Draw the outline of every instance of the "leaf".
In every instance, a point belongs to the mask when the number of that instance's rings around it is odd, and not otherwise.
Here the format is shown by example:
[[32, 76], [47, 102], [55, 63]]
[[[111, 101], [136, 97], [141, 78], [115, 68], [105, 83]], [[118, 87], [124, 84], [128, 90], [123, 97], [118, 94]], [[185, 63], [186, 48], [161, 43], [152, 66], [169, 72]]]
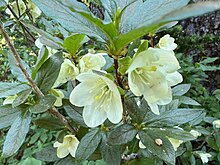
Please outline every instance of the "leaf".
[[39, 126], [39, 127], [51, 130], [56, 130], [63, 129], [64, 126], [63, 125], [60, 121], [56, 120], [52, 117], [41, 117], [43, 118], [36, 119], [33, 121], [35, 125]]
[[220, 9], [220, 3], [216, 1], [209, 1], [207, 2], [199, 2], [188, 5], [180, 9], [175, 10], [172, 12], [163, 17], [164, 21], [176, 21], [184, 19], [190, 17], [202, 15], [207, 13], [215, 11]]
[[100, 149], [102, 157], [107, 164], [110, 165], [120, 165], [121, 163], [121, 158], [122, 150], [121, 146], [111, 146], [108, 144], [107, 143], [107, 139], [106, 134], [103, 133], [101, 146], [100, 145]]
[[55, 165], [82, 165], [82, 162], [78, 161], [72, 157], [70, 156], [67, 157], [62, 159], [61, 159], [54, 164]]
[[36, 78], [35, 80], [38, 86], [44, 94], [45, 93], [46, 93], [51, 89], [57, 78], [58, 77], [61, 65], [63, 62], [62, 53], [56, 53], [56, 54], [52, 56], [43, 63], [43, 64], [37, 73]]
[[2, 156], [6, 158], [11, 156], [17, 152], [25, 140], [25, 138], [29, 130], [29, 127], [31, 122], [31, 118], [30, 114], [25, 115], [27, 116], [18, 115], [11, 126], [11, 127], [8, 132], [6, 138], [5, 143], [4, 141]]
[[5, 106], [0, 106], [0, 129], [5, 128], [11, 125], [17, 117], [18, 116], [20, 115], [20, 108], [12, 108], [11, 105], [3, 105]]
[[29, 108], [29, 111], [32, 113], [41, 113], [46, 111], [51, 108], [54, 104], [56, 100], [56, 97], [52, 95], [46, 95], [42, 97], [41, 97], [38, 103], [37, 103]]
[[22, 160], [19, 164], [18, 162], [18, 165], [42, 165], [42, 162], [39, 160], [37, 160], [31, 157], [26, 158], [23, 162]]
[[4, 0], [0, 0], [0, 8], [6, 6], [7, 5], [5, 1]]
[[64, 100], [63, 103], [64, 108], [68, 116], [75, 122], [80, 125], [84, 127], [88, 127], [87, 126], [84, 121], [82, 115], [82, 108], [78, 107], [75, 106], [70, 103], [69, 100]]
[[192, 105], [199, 106], [200, 104], [196, 101], [189, 97], [183, 96], [182, 95], [179, 99], [179, 101], [183, 104]]
[[160, 111], [161, 113], [166, 111], [173, 110], [177, 109], [179, 105], [179, 100], [177, 99], [173, 100], [168, 104], [164, 105], [161, 106]]
[[201, 63], [199, 64], [207, 64], [212, 63], [219, 59], [219, 57], [215, 57], [211, 58], [212, 57], [208, 57], [203, 60], [199, 62]]
[[160, 125], [161, 127], [164, 126], [174, 126], [184, 124], [189, 122], [199, 117], [203, 114], [203, 111], [200, 109], [176, 109], [174, 110], [166, 111], [160, 114], [161, 115], [156, 115], [152, 113], [147, 115], [146, 116], [145, 120], [145, 124], [149, 126], [156, 126]]
[[28, 89], [24, 91], [23, 91], [20, 93], [19, 93], [18, 97], [16, 97], [12, 104], [12, 106], [13, 108], [18, 106], [24, 103], [28, 98], [32, 91], [32, 89]]
[[[16, 78], [18, 80], [22, 82], [28, 82], [20, 68], [18, 66], [16, 61], [11, 53], [9, 51], [8, 58], [9, 63], [11, 71], [11, 72]], [[31, 75], [31, 72], [29, 67], [28, 64], [26, 64], [22, 59], [21, 62], [25, 68], [29, 75]]]
[[[72, 2], [68, 0], [63, 2], [64, 1], [60, 1], [48, 0], [47, 1], [41, 0], [33, 0], [34, 3], [49, 17], [50, 17], [55, 20], [59, 23], [66, 29], [70, 32], [75, 33], [82, 32], [80, 33], [85, 34], [89, 36], [94, 37], [98, 39], [103, 42], [104, 41], [108, 41], [107, 36], [95, 25], [89, 21], [80, 14], [76, 12], [71, 11], [71, 9], [74, 10], [83, 11], [83, 12], [88, 14], [89, 10], [81, 7], [77, 8], [78, 5], [79, 7], [79, 2], [73, 1]], [[55, 6], [52, 9], [51, 6]], [[98, 19], [94, 18], [94, 19], [98, 21]], [[74, 9], [72, 8], [75, 7]]]
[[[160, 134], [160, 132], [153, 130], [146, 130], [138, 133], [139, 137], [140, 137], [141, 141], [146, 147], [149, 150], [154, 154], [158, 156], [159, 158], [164, 160], [165, 161], [174, 165], [175, 163], [175, 151], [171, 143], [170, 142], [165, 136]], [[163, 143], [163, 144], [159, 146], [155, 142], [156, 139], [161, 139]]]
[[120, 67], [119, 66], [118, 70], [123, 76], [125, 74], [131, 63], [131, 57], [127, 56], [126, 57], [119, 59]]
[[188, 92], [191, 86], [191, 84], [182, 84], [178, 85], [173, 88], [172, 89], [172, 95], [175, 96], [181, 96]]
[[135, 123], [140, 123], [138, 124], [142, 123], [145, 117], [145, 115], [147, 111], [145, 109], [139, 108], [136, 101], [134, 101], [136, 100], [132, 98], [128, 98], [124, 100], [125, 104], [124, 103], [125, 109], [126, 110], [127, 110], [130, 117], [131, 115], [132, 122]]
[[102, 137], [100, 132], [99, 129], [94, 129], [92, 130], [88, 133], [81, 139], [77, 149], [76, 152], [75, 158], [79, 160], [86, 160], [96, 149], [101, 141], [101, 139]]
[[30, 86], [26, 85], [27, 84], [16, 83], [0, 82], [0, 98], [2, 98], [15, 95], [18, 93], [19, 93], [28, 89], [30, 89]]
[[42, 46], [39, 52], [37, 59], [37, 61], [32, 72], [32, 78], [35, 79], [36, 77], [36, 75], [38, 71], [43, 64], [48, 58], [49, 56], [49, 52], [47, 48], [45, 47], [47, 46]]
[[57, 148], [56, 150], [53, 146], [49, 145], [51, 146], [48, 146], [44, 148], [38, 152], [34, 154], [34, 157], [39, 160], [47, 162], [53, 162], [59, 160], [59, 159], [56, 154], [57, 150]]
[[70, 54], [75, 55], [80, 47], [86, 42], [88, 41], [88, 38], [83, 34], [77, 34], [73, 35], [69, 37], [64, 40], [63, 46]]
[[112, 130], [109, 135], [108, 140], [108, 144], [113, 145], [118, 145], [125, 144], [133, 140], [133, 139], [137, 133], [138, 132], [133, 125], [126, 124], [122, 124], [124, 125], [121, 125]]

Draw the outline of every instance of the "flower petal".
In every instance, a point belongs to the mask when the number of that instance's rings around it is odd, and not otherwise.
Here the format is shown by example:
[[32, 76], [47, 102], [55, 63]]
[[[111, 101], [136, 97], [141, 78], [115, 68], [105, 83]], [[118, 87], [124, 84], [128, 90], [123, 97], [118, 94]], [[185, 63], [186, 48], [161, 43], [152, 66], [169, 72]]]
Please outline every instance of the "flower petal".
[[69, 153], [68, 148], [68, 146], [62, 144], [62, 145], [59, 146], [57, 150], [57, 156], [58, 158], [62, 158], [66, 157]]
[[89, 106], [85, 106], [83, 110], [83, 118], [85, 122], [86, 125], [90, 127], [95, 127], [103, 123], [107, 118], [106, 111], [105, 113], [104, 109], [95, 109], [97, 108], [93, 105]]
[[155, 103], [148, 103], [149, 106], [152, 112], [157, 115], [160, 115], [159, 108], [158, 110], [158, 105]]
[[169, 85], [172, 86], [177, 85], [177, 84], [182, 82], [183, 81], [183, 77], [182, 76], [179, 72], [175, 71], [177, 72], [169, 73], [167, 74], [166, 77], [167, 80]]
[[70, 143], [69, 147], [68, 148], [69, 151], [72, 157], [75, 157], [75, 155], [77, 148], [79, 144], [79, 142], [77, 138], [75, 136]]

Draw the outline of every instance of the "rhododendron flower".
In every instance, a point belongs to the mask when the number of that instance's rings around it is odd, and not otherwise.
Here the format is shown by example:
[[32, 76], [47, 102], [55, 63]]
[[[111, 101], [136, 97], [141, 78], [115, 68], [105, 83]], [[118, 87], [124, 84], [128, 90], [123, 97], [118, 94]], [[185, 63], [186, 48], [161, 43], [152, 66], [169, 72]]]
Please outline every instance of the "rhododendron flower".
[[100, 70], [106, 63], [105, 59], [102, 54], [102, 53], [93, 54], [89, 53], [85, 55], [79, 60], [80, 73], [85, 72], [93, 70]]
[[199, 131], [191, 130], [190, 133], [196, 138], [199, 136], [201, 136], [201, 133], [197, 132]]
[[53, 86], [53, 88], [54, 88], [60, 85], [61, 84], [65, 83], [70, 80], [74, 80], [79, 73], [79, 69], [68, 59], [65, 59], [61, 66], [61, 68], [57, 79]]
[[220, 120], [217, 120], [213, 121], [213, 126], [216, 128], [220, 128]]
[[149, 49], [140, 53], [135, 56], [133, 61], [129, 67], [127, 71], [128, 75], [128, 83], [131, 91], [137, 96], [143, 95], [148, 104], [151, 108], [152, 112], [159, 115], [158, 105], [164, 105], [170, 103], [172, 99], [171, 86], [178, 84], [182, 81], [182, 76], [177, 71], [180, 67], [178, 62], [173, 52], [174, 51], [166, 51], [161, 49], [153, 48], [149, 48]]
[[49, 92], [49, 93], [54, 95], [56, 98], [56, 102], [55, 100], [54, 106], [58, 107], [62, 106], [62, 100], [64, 97], [64, 95], [62, 91], [58, 89], [51, 89]]
[[106, 77], [101, 75], [96, 74], [92, 72], [87, 72], [79, 75], [78, 75], [76, 79], [80, 81], [81, 83], [73, 89], [73, 90], [70, 95], [70, 102], [75, 105], [78, 106], [84, 106], [83, 113], [83, 118], [86, 124], [90, 127], [95, 127], [101, 124], [108, 118], [111, 122], [115, 124], [120, 122], [122, 118], [122, 114], [123, 110], [122, 105], [120, 94], [116, 86], [113, 81]]
[[53, 147], [57, 148], [57, 157], [59, 158], [63, 158], [67, 156], [69, 154], [71, 154], [72, 157], [75, 157], [76, 150], [79, 144], [79, 142], [77, 138], [73, 135], [66, 135], [64, 138], [63, 143], [61, 143], [57, 141], [54, 143]]
[[175, 41], [174, 38], [170, 37], [170, 35], [168, 34], [164, 36], [159, 40], [159, 46], [160, 48], [168, 51], [172, 51], [172, 50], [176, 49], [177, 45], [177, 44], [173, 42]]
[[205, 152], [199, 151], [195, 152], [198, 154], [201, 159], [203, 163], [208, 163], [209, 159], [207, 159], [213, 155], [210, 154]]
[[177, 149], [183, 142], [184, 141], [172, 138], [168, 138], [168, 139], [173, 146], [175, 151], [177, 151]]

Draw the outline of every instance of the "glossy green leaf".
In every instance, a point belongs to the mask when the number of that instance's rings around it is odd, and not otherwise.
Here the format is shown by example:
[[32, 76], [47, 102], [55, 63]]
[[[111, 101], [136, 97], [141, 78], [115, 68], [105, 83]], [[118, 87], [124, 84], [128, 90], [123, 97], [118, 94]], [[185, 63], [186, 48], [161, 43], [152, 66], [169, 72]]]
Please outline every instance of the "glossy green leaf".
[[161, 115], [156, 115], [152, 113], [148, 113], [146, 116], [145, 121], [146, 125], [151, 126], [158, 126], [158, 125], [162, 127], [163, 126], [172, 126], [184, 124], [189, 122], [199, 117], [203, 114], [203, 110], [199, 109], [176, 109], [172, 110], [166, 111], [160, 114]]
[[122, 124], [124, 125], [121, 125], [112, 130], [109, 135], [108, 140], [108, 144], [113, 145], [117, 145], [126, 144], [128, 142], [132, 141], [135, 136], [137, 133], [138, 132], [133, 125], [126, 124]]
[[90, 157], [90, 156], [96, 149], [101, 141], [102, 137], [102, 136], [99, 129], [94, 129], [92, 130], [88, 133], [81, 139], [78, 147], [76, 151], [76, 159], [81, 160], [85, 160]]
[[[175, 165], [175, 151], [172, 145], [168, 139], [163, 135], [159, 132], [154, 130], [146, 130], [138, 133], [139, 137], [140, 137], [141, 141], [146, 147], [149, 150], [154, 154], [158, 156], [161, 159], [171, 164]], [[156, 138], [157, 139], [161, 139], [162, 141], [162, 145], [159, 145], [155, 143]]]
[[15, 119], [8, 132], [6, 138], [5, 143], [4, 141], [2, 156], [5, 157], [9, 157], [16, 153], [19, 149], [25, 140], [25, 138], [29, 130], [29, 127], [31, 122], [31, 118], [30, 114], [25, 115], [27, 116], [18, 115], [16, 119]]
[[53, 162], [59, 160], [59, 159], [56, 154], [57, 153], [57, 149], [52, 146], [48, 146], [42, 149], [38, 152], [34, 154], [34, 157], [39, 160], [46, 162]]
[[4, 82], [0, 82], [0, 98], [4, 98], [4, 97], [16, 95], [16, 94], [26, 90], [31, 88], [29, 87], [31, 86], [27, 86], [29, 85], [13, 82], [15, 83]]
[[52, 56], [43, 63], [43, 64], [37, 73], [36, 78], [35, 80], [38, 86], [44, 94], [45, 93], [46, 93], [51, 89], [55, 82], [59, 74], [60, 69], [61, 65], [63, 62], [62, 53], [56, 53], [56, 54]]
[[23, 161], [22, 161], [17, 165], [43, 165], [43, 163], [39, 160], [32, 158], [33, 157], [29, 157], [27, 158]]
[[23, 91], [17, 95], [19, 96], [17, 97], [16, 97], [12, 104], [12, 106], [13, 108], [18, 106], [24, 103], [28, 98], [32, 91], [32, 89], [28, 89], [24, 91]]
[[29, 111], [32, 113], [41, 113], [46, 111], [51, 108], [54, 104], [56, 100], [56, 97], [52, 95], [46, 95], [42, 97], [39, 99], [39, 102], [29, 108]]
[[119, 66], [118, 70], [123, 76], [125, 74], [131, 63], [131, 58], [128, 56], [125, 57], [120, 59], [119, 58], [120, 68]]
[[63, 129], [64, 127], [63, 125], [60, 121], [56, 120], [52, 117], [41, 117], [43, 118], [36, 119], [33, 121], [35, 125], [39, 126], [39, 127], [51, 130], [56, 130]]
[[64, 40], [63, 46], [70, 54], [75, 55], [80, 47], [86, 42], [88, 41], [88, 38], [83, 34], [77, 34], [73, 35], [69, 37]]
[[22, 109], [18, 108], [12, 108], [11, 105], [3, 105], [5, 106], [0, 106], [0, 129], [5, 128], [11, 125], [17, 117], [18, 116], [21, 114], [20, 110]]
[[178, 85], [173, 88], [172, 89], [172, 95], [175, 96], [181, 96], [188, 92], [191, 86], [191, 84], [182, 84]]
[[71, 104], [68, 100], [64, 100], [63, 102], [64, 108], [67, 114], [72, 120], [78, 124], [79, 124], [84, 127], [88, 127], [87, 126], [84, 121], [82, 116], [82, 112], [83, 108], [81, 107], [77, 107]]
[[78, 161], [77, 160], [70, 156], [67, 157], [62, 159], [61, 159], [55, 163], [53, 164], [56, 165], [82, 165], [82, 162]]

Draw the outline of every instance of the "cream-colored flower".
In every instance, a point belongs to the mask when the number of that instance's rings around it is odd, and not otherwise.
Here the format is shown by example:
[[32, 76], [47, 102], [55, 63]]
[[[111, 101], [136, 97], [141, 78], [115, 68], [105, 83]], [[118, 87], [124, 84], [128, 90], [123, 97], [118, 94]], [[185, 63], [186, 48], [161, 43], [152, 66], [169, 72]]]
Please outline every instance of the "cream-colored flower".
[[113, 81], [106, 77], [101, 75], [96, 74], [92, 72], [86, 72], [78, 75], [76, 79], [80, 81], [81, 83], [74, 88], [70, 95], [70, 102], [75, 105], [78, 106], [84, 106], [83, 113], [83, 118], [86, 124], [90, 127], [95, 127], [101, 124], [108, 118], [111, 122], [115, 124], [120, 122], [122, 118], [122, 114], [123, 110], [122, 106], [121, 97], [116, 85], [115, 85]]
[[73, 135], [66, 135], [64, 138], [63, 143], [61, 143], [57, 141], [54, 143], [53, 147], [57, 148], [57, 157], [59, 158], [63, 158], [67, 156], [69, 154], [71, 154], [72, 157], [75, 157], [75, 153], [77, 148], [79, 144], [79, 142], [77, 138]]
[[28, 7], [32, 16], [34, 23], [36, 19], [37, 18], [41, 15], [41, 10], [31, 1], [33, 0], [29, 0], [28, 3]]
[[208, 158], [212, 157], [212, 155], [208, 153], [200, 151], [198, 151], [196, 152], [201, 159], [203, 163], [208, 163], [209, 159]]
[[177, 149], [183, 142], [184, 141], [172, 138], [168, 138], [168, 139], [171, 143], [173, 146], [175, 151], [177, 151]]
[[[36, 39], [35, 42], [35, 46], [37, 46], [40, 50], [44, 45], [45, 44], [42, 44], [40, 40], [41, 36], [38, 36], [40, 37]], [[46, 47], [47, 49], [49, 54], [48, 57], [49, 57], [58, 52], [56, 49], [53, 49], [47, 46]], [[38, 51], [40, 52], [41, 50]]]
[[197, 131], [193, 130], [191, 130], [190, 132], [195, 138], [199, 138], [197, 137], [203, 135]]
[[70, 80], [74, 80], [79, 73], [79, 69], [68, 59], [65, 59], [61, 66], [61, 68], [57, 79], [53, 86], [53, 88], [57, 87], [62, 84], [65, 83]]
[[173, 42], [175, 41], [174, 38], [170, 37], [170, 35], [168, 34], [164, 36], [159, 40], [159, 47], [162, 49], [169, 51], [173, 51], [175, 48], [176, 50], [177, 44]]
[[80, 73], [85, 72], [93, 70], [100, 70], [106, 63], [105, 59], [102, 54], [104, 53], [100, 53], [94, 54], [89, 53], [85, 55], [79, 60]]
[[62, 91], [58, 89], [51, 89], [49, 92], [49, 93], [54, 95], [56, 98], [56, 102], [55, 100], [54, 106], [59, 107], [63, 105], [62, 102], [63, 97], [64, 99], [64, 95]]
[[128, 75], [128, 81], [130, 89], [137, 97], [143, 95], [148, 104], [151, 108], [152, 112], [159, 115], [158, 105], [164, 105], [170, 103], [172, 99], [171, 86], [178, 84], [182, 81], [182, 77], [177, 71], [180, 67], [178, 62], [173, 52], [155, 48], [149, 48], [149, 49], [140, 53], [134, 57], [133, 61], [129, 67], [127, 71]]
[[14, 100], [19, 96], [15, 95], [13, 96], [9, 96], [3, 101], [3, 105], [10, 104], [12, 104]]
[[212, 123], [215, 128], [220, 128], [220, 120], [214, 120], [216, 121], [212, 121], [214, 122]]

